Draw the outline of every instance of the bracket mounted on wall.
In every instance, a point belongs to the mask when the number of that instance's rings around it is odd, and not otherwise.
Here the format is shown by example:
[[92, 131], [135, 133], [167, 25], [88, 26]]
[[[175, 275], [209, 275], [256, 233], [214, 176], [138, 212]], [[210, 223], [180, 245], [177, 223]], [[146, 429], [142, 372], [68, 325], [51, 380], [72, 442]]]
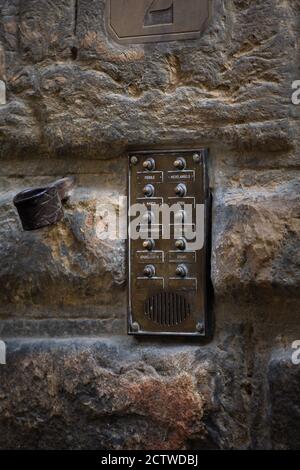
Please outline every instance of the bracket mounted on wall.
[[63, 203], [68, 200], [75, 184], [75, 177], [71, 176], [68, 176], [55, 181], [46, 186], [26, 189], [19, 193], [15, 196], [13, 202], [17, 209], [24, 231], [30, 231], [35, 230], [55, 224], [61, 220], [64, 216]]

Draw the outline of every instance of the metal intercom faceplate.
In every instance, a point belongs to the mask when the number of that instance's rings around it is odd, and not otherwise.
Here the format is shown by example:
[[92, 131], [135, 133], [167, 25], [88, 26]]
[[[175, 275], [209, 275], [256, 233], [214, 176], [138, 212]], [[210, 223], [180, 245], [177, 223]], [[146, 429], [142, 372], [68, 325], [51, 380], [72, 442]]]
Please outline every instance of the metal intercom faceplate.
[[[208, 258], [210, 196], [207, 171], [207, 148], [198, 150], [142, 151], [129, 153], [129, 204], [128, 227], [129, 301], [129, 334], [147, 335], [208, 336], [209, 327], [207, 304]], [[159, 211], [158, 207], [171, 209], [169, 220]], [[136, 208], [144, 208], [137, 212]]]

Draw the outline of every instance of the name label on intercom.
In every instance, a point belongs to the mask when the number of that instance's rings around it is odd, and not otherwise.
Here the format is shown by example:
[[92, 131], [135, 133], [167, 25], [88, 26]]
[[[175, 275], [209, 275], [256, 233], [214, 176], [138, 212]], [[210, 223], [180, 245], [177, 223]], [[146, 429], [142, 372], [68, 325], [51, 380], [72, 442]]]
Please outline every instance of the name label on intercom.
[[208, 150], [201, 148], [197, 150], [142, 151], [129, 153], [129, 210], [128, 221], [129, 309], [129, 334], [144, 335], [166, 335], [207, 336], [209, 329], [209, 319], [207, 305], [207, 294], [209, 274], [208, 269], [208, 255], [210, 212], [210, 198], [207, 169]]

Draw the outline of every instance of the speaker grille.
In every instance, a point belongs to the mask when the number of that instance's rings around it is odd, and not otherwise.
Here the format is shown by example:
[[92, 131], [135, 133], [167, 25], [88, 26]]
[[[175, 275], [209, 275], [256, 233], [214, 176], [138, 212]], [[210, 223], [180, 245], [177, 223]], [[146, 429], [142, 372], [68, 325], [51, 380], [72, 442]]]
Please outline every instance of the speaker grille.
[[170, 326], [174, 326], [179, 324], [186, 320], [190, 314], [190, 306], [185, 297], [179, 294], [172, 292], [162, 292], [153, 296], [152, 296], [145, 301], [145, 314], [147, 318], [160, 325]]

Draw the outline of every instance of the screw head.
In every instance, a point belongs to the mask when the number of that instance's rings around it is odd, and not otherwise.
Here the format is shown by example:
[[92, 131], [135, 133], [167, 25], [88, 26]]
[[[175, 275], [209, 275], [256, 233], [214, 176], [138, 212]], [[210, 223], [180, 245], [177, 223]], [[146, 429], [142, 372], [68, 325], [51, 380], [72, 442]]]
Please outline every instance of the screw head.
[[140, 327], [138, 323], [137, 322], [133, 322], [131, 326], [132, 330], [132, 331], [137, 332], [140, 330]]
[[136, 165], [138, 162], [138, 158], [136, 156], [132, 156], [131, 159], [131, 164]]
[[204, 324], [202, 322], [198, 322], [200, 323], [197, 323], [196, 328], [197, 332], [202, 333], [200, 334], [204, 333]]
[[200, 163], [201, 161], [201, 155], [197, 153], [196, 152], [193, 156], [193, 161], [196, 163]]

